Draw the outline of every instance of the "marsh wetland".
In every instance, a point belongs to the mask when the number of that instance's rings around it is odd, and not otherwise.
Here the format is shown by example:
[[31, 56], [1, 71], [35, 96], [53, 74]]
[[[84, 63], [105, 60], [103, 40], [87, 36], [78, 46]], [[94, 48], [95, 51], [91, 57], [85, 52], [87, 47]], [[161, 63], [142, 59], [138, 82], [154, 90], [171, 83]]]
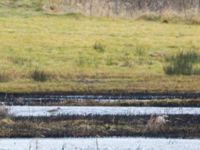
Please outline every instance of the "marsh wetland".
[[[87, 1], [73, 0], [0, 0], [0, 150], [150, 150], [199, 150], [200, 146], [200, 41], [200, 22], [199, 11], [193, 11], [199, 9], [199, 1], [195, 0], [176, 0], [163, 0], [160, 4], [160, 0], [151, 1], [143, 0], [127, 0], [91, 0]], [[95, 9], [105, 4], [106, 10]], [[79, 13], [70, 12], [81, 7]], [[135, 11], [137, 11], [137, 18], [134, 18]], [[90, 10], [84, 10], [90, 5]]]

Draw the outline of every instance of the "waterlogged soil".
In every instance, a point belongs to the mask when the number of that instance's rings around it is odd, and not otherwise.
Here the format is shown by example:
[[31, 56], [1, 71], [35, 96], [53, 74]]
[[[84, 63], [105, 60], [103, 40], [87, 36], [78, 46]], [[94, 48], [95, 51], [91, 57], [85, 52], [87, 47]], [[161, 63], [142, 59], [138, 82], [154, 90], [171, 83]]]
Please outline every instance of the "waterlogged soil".
[[23, 117], [5, 118], [0, 121], [0, 137], [99, 137], [122, 136], [137, 136], [160, 137], [171, 137], [175, 138], [179, 137], [184, 138], [200, 138], [200, 116], [192, 115], [173, 115], [168, 118], [169, 122], [165, 126], [163, 130], [157, 131], [153, 131], [147, 130], [147, 123], [151, 116], [112, 116], [110, 115], [100, 116], [68, 116], [46, 117]]
[[[100, 115], [96, 114], [92, 115], [80, 116], [70, 115], [60, 116], [60, 114], [53, 116], [37, 116], [33, 117], [29, 116], [20, 116], [10, 114], [11, 116], [0, 118], [0, 137], [26, 138], [35, 137], [39, 138], [48, 137], [108, 137], [115, 136], [122, 137], [120, 136], [143, 137], [155, 137], [178, 138], [200, 138], [200, 116], [196, 114], [184, 115], [186, 114], [176, 115], [172, 113], [167, 120], [169, 120], [162, 130], [153, 131], [147, 129], [147, 125], [150, 118], [150, 114], [142, 115], [140, 114], [136, 116], [126, 115], [107, 115], [109, 114]], [[142, 106], [149, 107], [147, 106], [170, 107], [180, 107], [180, 111], [182, 111], [182, 107], [192, 107], [200, 107], [200, 94], [147, 94], [137, 93], [132, 95], [81, 95], [45, 94], [0, 94], [0, 101], [4, 104], [10, 106], [16, 105], [21, 106], [27, 105], [32, 106], [54, 106], [58, 107], [65, 106], [123, 106], [127, 107], [134, 106]], [[20, 113], [23, 110], [19, 109]]]
[[136, 106], [140, 107], [141, 106], [148, 106], [167, 107], [200, 107], [200, 99], [183, 99], [185, 100], [179, 99], [172, 99], [154, 100], [96, 100], [92, 99], [94, 100], [71, 100], [53, 101], [25, 101], [27, 102], [18, 100], [11, 102], [6, 102], [5, 104], [10, 106], [15, 105], [21, 106], [25, 105], [32, 106], [128, 106], [126, 107]]
[[125, 95], [112, 95], [106, 94], [86, 95], [88, 94], [82, 95], [78, 95], [54, 94], [41, 94], [43, 93], [37, 94], [4, 94], [0, 93], [0, 100], [3, 104], [11, 106], [13, 105], [17, 105], [24, 106], [22, 105], [37, 106], [144, 106], [175, 107], [200, 107], [200, 94], [198, 93], [193, 93], [189, 94], [185, 93], [171, 93], [173, 94], [165, 93], [136, 93]]

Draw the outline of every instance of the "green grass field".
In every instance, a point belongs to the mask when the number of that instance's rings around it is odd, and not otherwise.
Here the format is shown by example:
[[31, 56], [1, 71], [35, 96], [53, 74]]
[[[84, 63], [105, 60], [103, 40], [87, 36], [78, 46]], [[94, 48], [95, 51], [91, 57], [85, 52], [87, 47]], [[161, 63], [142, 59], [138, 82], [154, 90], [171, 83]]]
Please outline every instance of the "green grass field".
[[92, 93], [99, 92], [197, 92], [200, 90], [200, 76], [196, 75], [186, 76], [171, 76], [165, 75], [163, 68], [165, 65], [165, 56], [175, 55], [177, 52], [192, 50], [198, 53], [200, 49], [200, 25], [187, 24], [182, 22], [178, 23], [164, 23], [158, 21], [133, 20], [104, 18], [86, 17], [78, 14], [60, 15], [48, 15], [28, 7], [10, 7], [0, 6], [0, 92], [90, 92]]

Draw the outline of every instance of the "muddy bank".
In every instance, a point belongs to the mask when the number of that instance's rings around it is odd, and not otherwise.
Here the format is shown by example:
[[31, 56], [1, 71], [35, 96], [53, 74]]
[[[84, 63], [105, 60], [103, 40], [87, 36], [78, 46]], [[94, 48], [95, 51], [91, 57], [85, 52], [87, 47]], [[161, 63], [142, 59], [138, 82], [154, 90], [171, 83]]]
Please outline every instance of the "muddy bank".
[[166, 106], [175, 107], [199, 107], [200, 105], [200, 94], [198, 93], [139, 93], [119, 94], [121, 93], [116, 94], [102, 93], [91, 94], [85, 93], [86, 94], [66, 93], [60, 93], [56, 94], [52, 93], [33, 93], [27, 94], [11, 93], [7, 94], [3, 93], [0, 93], [0, 103], [10, 106], [16, 105], [21, 106], [27, 105], [32, 106], [149, 106], [168, 107]]
[[178, 138], [176, 137], [187, 138], [200, 138], [200, 117], [198, 116], [186, 115], [182, 116], [178, 115], [173, 116], [169, 116], [169, 121], [165, 129], [161, 131], [155, 132], [150, 131], [146, 130], [146, 126], [150, 116], [138, 116], [134, 117], [120, 116], [98, 116], [94, 117], [90, 116], [86, 117], [72, 116], [46, 118], [40, 117], [22, 117], [12, 118], [13, 123], [1, 124], [0, 129], [0, 137], [94, 137], [98, 136], [98, 137], [121, 136], [138, 136], [161, 137], [171, 137]]
[[12, 105], [19, 106], [25, 106], [23, 105], [30, 106], [123, 106], [121, 107], [125, 106], [129, 107], [134, 106], [142, 107], [141, 106], [147, 107], [148, 106], [167, 107], [200, 107], [200, 98], [198, 99], [152, 99], [148, 100], [126, 99], [114, 100], [110, 99], [102, 100], [91, 99], [87, 100], [88, 99], [78, 100], [71, 100], [67, 99], [59, 100], [32, 100], [22, 99], [20, 98], [12, 101], [4, 101], [3, 103], [8, 106], [14, 106]]
[[26, 102], [30, 101], [34, 101], [47, 102], [54, 101], [73, 100], [119, 100], [136, 99], [140, 100], [151, 99], [194, 99], [200, 99], [200, 93], [125, 93], [118, 91], [120, 92], [100, 93], [53, 93], [0, 93], [0, 101], [3, 102], [9, 101], [11, 102], [13, 101], [14, 102], [18, 100], [20, 101], [21, 100]]

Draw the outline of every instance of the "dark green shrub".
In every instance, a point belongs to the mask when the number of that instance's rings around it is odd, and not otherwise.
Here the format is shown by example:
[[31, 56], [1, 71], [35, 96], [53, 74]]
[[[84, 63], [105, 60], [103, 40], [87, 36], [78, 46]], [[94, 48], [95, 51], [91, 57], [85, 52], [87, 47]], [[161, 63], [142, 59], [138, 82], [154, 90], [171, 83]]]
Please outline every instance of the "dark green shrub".
[[48, 73], [44, 71], [40, 70], [34, 70], [31, 74], [32, 79], [39, 82], [44, 82], [51, 79], [51, 75]]
[[145, 49], [140, 47], [136, 47], [135, 51], [136, 55], [142, 57], [140, 56], [145, 56], [146, 52], [146, 50]]
[[181, 52], [174, 56], [167, 57], [166, 60], [167, 64], [164, 68], [165, 73], [169, 75], [190, 75], [195, 73], [194, 65], [200, 62], [200, 57], [198, 53], [191, 51], [187, 51], [189, 52]]
[[8, 73], [4, 71], [2, 72], [0, 72], [0, 82], [7, 82], [11, 80], [11, 75]]
[[194, 69], [193, 74], [196, 75], [200, 75], [200, 69], [198, 68], [196, 69]]
[[105, 50], [105, 46], [103, 44], [99, 43], [96, 42], [93, 47], [97, 52], [104, 52]]

